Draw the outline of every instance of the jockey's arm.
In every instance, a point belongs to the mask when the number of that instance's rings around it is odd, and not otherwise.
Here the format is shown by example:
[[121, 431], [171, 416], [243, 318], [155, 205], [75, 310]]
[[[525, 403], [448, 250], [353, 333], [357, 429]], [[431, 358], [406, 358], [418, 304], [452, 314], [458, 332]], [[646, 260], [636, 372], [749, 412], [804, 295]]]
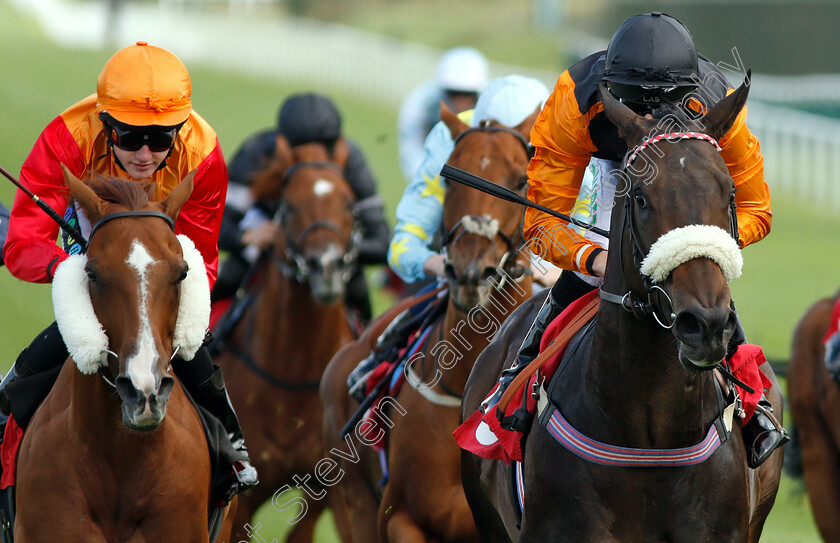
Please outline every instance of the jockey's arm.
[[760, 240], [770, 232], [772, 216], [769, 189], [764, 178], [764, 163], [758, 140], [746, 125], [746, 106], [738, 115], [733, 125], [719, 143], [722, 149], [721, 153], [735, 184], [735, 195], [740, 243], [742, 248]]
[[[68, 255], [56, 243], [59, 227], [36, 203], [22, 192], [18, 190], [13, 204], [4, 252], [4, 261], [10, 272], [17, 278], [25, 281], [42, 283], [51, 282], [55, 269]], [[63, 119], [59, 116], [44, 129], [21, 167], [20, 182], [58, 213], [64, 213], [69, 199], [64, 183], [60, 164], [65, 164], [76, 177], [83, 177], [85, 164], [78, 146], [67, 128]]]
[[409, 283], [429, 277], [429, 273], [441, 271], [442, 256], [428, 260], [437, 254], [429, 248], [442, 220], [444, 196], [445, 190], [439, 174], [454, 146], [448, 127], [440, 121], [428, 135], [424, 146], [425, 150], [423, 162], [405, 191], [396, 211], [397, 225], [389, 248], [388, 261], [390, 266], [399, 277]]

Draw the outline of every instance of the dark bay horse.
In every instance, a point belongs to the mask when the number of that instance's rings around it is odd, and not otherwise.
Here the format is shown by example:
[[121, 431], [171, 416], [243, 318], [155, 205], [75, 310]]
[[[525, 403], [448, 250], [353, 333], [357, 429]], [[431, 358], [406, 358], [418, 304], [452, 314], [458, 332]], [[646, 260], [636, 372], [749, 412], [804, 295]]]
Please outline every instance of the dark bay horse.
[[[71, 355], [51, 391], [30, 422], [21, 445], [17, 470], [17, 514], [14, 539], [19, 542], [128, 542], [209, 542], [208, 515], [210, 504], [210, 456], [200, 417], [171, 372], [170, 360], [176, 351], [188, 361], [201, 345], [209, 318], [209, 291], [203, 258], [189, 239], [173, 234], [172, 223], [192, 191], [194, 174], [188, 175], [162, 202], [152, 203], [138, 183], [114, 179], [94, 179], [85, 184], [64, 169], [69, 191], [94, 225], [86, 255], [72, 255], [57, 268], [52, 289], [57, 321]], [[217, 541], [228, 541], [230, 522]]]
[[[345, 284], [354, 263], [354, 195], [342, 172], [347, 158], [347, 148], [340, 139], [331, 153], [322, 145], [279, 146], [273, 164], [255, 181], [252, 191], [256, 199], [281, 203], [274, 221], [279, 221], [280, 232], [247, 291], [253, 302], [247, 307], [220, 354], [213, 359], [224, 368], [230, 394], [236, 408], [254, 465], [260, 474], [260, 485], [240, 497], [233, 540], [248, 539], [245, 527], [259, 506], [271, 498], [273, 507], [291, 512], [295, 526], [287, 540], [293, 542], [311, 542], [315, 522], [326, 504], [316, 479], [311, 479], [315, 466], [324, 456], [320, 432], [322, 414], [317, 387], [324, 368], [338, 349], [353, 339], [343, 300]], [[285, 490], [306, 486], [294, 478], [310, 478], [312, 495], [304, 494], [302, 503]]]
[[791, 356], [787, 372], [788, 392], [791, 413], [800, 441], [803, 474], [816, 524], [824, 541], [840, 541], [840, 436], [840, 386], [827, 370], [824, 362], [825, 354], [824, 337], [829, 328], [832, 311], [840, 296], [839, 292], [831, 296], [818, 301], [807, 310], [800, 320], [793, 335]]
[[[337, 353], [324, 373], [321, 395], [325, 405], [324, 429], [327, 446], [332, 451], [355, 451], [359, 456], [335, 455], [346, 475], [330, 494], [337, 523], [344, 542], [479, 542], [478, 534], [461, 487], [459, 451], [451, 432], [458, 426], [460, 398], [475, 357], [485, 347], [506, 316], [532, 293], [528, 259], [519, 253], [524, 241], [522, 233], [523, 209], [457, 183], [450, 183], [444, 195], [443, 222], [449, 302], [442, 317], [433, 324], [426, 342], [406, 371], [407, 381], [393, 399], [399, 407], [391, 411], [392, 426], [387, 437], [388, 479], [383, 491], [377, 484], [383, 475], [376, 452], [359, 437], [359, 427], [343, 441], [339, 433], [359, 404], [348, 396], [346, 379], [358, 362], [370, 354], [372, 330], [380, 325], [376, 321], [356, 340]], [[456, 143], [448, 161], [455, 166], [480, 175], [504, 187], [523, 193], [526, 187], [525, 171], [529, 160], [528, 137], [538, 110], [513, 129], [492, 124], [470, 128], [443, 106], [441, 115]]]
[[[748, 88], [745, 84], [694, 123], [676, 111], [660, 120], [639, 117], [601, 88], [605, 112], [631, 148], [618, 181], [611, 221], [610, 248], [599, 313], [592, 333], [570, 354], [540, 396], [549, 401], [534, 419], [526, 441], [520, 490], [525, 504], [520, 524], [511, 499], [511, 465], [462, 453], [463, 486], [485, 542], [589, 541], [625, 543], [630, 541], [757, 542], [778, 488], [782, 458], [779, 450], [757, 470], [748, 470], [739, 421], [728, 420], [718, 397], [712, 368], [722, 360], [735, 326], [728, 282], [740, 273], [740, 254], [732, 235], [734, 184], [714, 141], [726, 133], [747, 99]], [[730, 424], [728, 438], [701, 464], [645, 468], [595, 462], [562, 445], [555, 425], [550, 434], [546, 424], [565, 418], [565, 436], [570, 426], [580, 434], [579, 442], [613, 452], [625, 449], [665, 451], [682, 450], [720, 437], [713, 423]], [[511, 362], [542, 301], [535, 298], [513, 313], [492, 344], [478, 357], [465, 389], [462, 418], [472, 415], [496, 381], [506, 361]], [[782, 398], [768, 363], [761, 368], [774, 383], [768, 397], [780, 414]]]

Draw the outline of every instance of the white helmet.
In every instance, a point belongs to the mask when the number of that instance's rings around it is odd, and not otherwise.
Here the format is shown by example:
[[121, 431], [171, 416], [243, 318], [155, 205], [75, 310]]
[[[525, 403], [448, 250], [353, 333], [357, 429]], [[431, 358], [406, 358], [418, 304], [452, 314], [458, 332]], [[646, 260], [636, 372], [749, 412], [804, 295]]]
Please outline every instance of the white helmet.
[[439, 87], [445, 90], [460, 92], [481, 92], [488, 83], [488, 63], [486, 59], [478, 50], [468, 47], [458, 47], [447, 51], [442, 55], [437, 65], [436, 74], [436, 81]]
[[542, 108], [549, 95], [549, 91], [545, 85], [537, 79], [515, 75], [494, 79], [480, 95], [474, 109], [472, 120], [472, 126], [477, 126], [486, 121], [496, 121], [508, 127], [516, 127], [537, 109]]

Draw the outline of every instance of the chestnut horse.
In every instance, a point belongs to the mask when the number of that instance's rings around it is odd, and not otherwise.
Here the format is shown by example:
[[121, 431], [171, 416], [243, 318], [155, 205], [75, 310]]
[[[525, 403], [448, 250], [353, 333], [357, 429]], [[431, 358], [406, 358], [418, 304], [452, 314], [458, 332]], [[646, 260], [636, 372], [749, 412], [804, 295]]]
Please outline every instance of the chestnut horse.
[[[524, 504], [520, 523], [511, 499], [511, 465], [464, 452], [461, 458], [464, 488], [485, 542], [534, 541], [698, 541], [757, 542], [778, 488], [783, 456], [779, 450], [757, 470], [748, 469], [740, 427], [722, 407], [712, 370], [723, 358], [736, 324], [727, 283], [740, 273], [741, 255], [733, 236], [734, 212], [734, 184], [714, 142], [728, 131], [746, 100], [749, 88], [745, 84], [694, 122], [675, 110], [661, 120], [639, 117], [601, 88], [605, 113], [632, 150], [624, 160], [612, 213], [608, 262], [594, 331], [568, 352], [560, 368], [539, 396], [545, 402], [530, 427], [524, 448], [519, 492]], [[492, 344], [478, 357], [466, 387], [461, 417], [472, 415], [516, 352], [542, 301], [536, 298], [514, 312]], [[699, 452], [714, 451], [706, 460], [691, 454], [692, 465], [646, 467], [613, 462], [610, 455], [619, 451], [635, 460], [661, 454], [690, 456], [684, 449], [705, 442], [704, 438], [714, 445]], [[782, 398], [768, 363], [761, 368], [774, 382], [768, 397], [780, 415]], [[732, 430], [717, 432], [716, 421]]]
[[832, 310], [840, 297], [839, 292], [832, 296], [818, 301], [805, 312], [794, 331], [791, 356], [787, 372], [788, 392], [791, 414], [798, 433], [802, 455], [802, 469], [816, 524], [824, 541], [840, 541], [840, 518], [837, 513], [840, 508], [840, 389], [837, 382], [826, 369], [824, 361], [825, 353], [824, 337], [829, 328]]
[[[346, 475], [331, 493], [331, 503], [344, 542], [367, 542], [480, 541], [461, 487], [459, 450], [451, 435], [459, 420], [460, 396], [475, 357], [487, 344], [506, 316], [532, 293], [528, 259], [518, 253], [524, 242], [522, 232], [523, 210], [517, 206], [454, 182], [445, 191], [443, 213], [444, 241], [449, 299], [444, 315], [434, 323], [424, 347], [406, 369], [407, 381], [394, 399], [397, 405], [390, 416], [394, 423], [387, 438], [388, 481], [383, 494], [377, 485], [383, 474], [374, 451], [369, 447], [354, 445], [351, 440], [359, 438], [359, 428], [343, 442], [339, 433], [359, 404], [348, 396], [346, 379], [357, 363], [371, 353], [371, 333], [379, 324], [373, 322], [357, 341], [349, 344], [334, 357], [324, 375], [321, 392], [325, 407], [324, 430], [327, 447], [345, 452], [340, 463]], [[483, 176], [504, 187], [521, 192], [527, 187], [525, 173], [529, 159], [528, 137], [538, 110], [515, 128], [492, 125], [470, 128], [443, 106], [441, 116], [456, 142], [449, 160], [452, 165]], [[360, 456], [348, 459], [347, 452], [353, 450]]]
[[275, 508], [291, 511], [294, 528], [287, 541], [311, 542], [315, 522], [326, 504], [316, 480], [311, 482], [300, 499], [285, 493], [293, 487], [304, 488], [301, 479], [310, 478], [317, 463], [324, 457], [321, 436], [321, 406], [318, 397], [318, 382], [325, 367], [337, 350], [353, 339], [343, 300], [346, 281], [352, 269], [354, 254], [354, 194], [342, 173], [348, 150], [341, 139], [330, 154], [325, 146], [313, 143], [289, 148], [283, 139], [271, 166], [256, 179], [252, 190], [255, 199], [281, 203], [274, 220], [279, 222], [280, 232], [248, 289], [247, 297], [253, 298], [215, 360], [224, 368], [229, 391], [243, 428], [252, 460], [259, 473], [260, 485], [240, 497], [233, 540], [248, 539], [246, 526], [259, 506], [271, 498]]
[[[197, 411], [171, 373], [170, 360], [176, 352], [188, 361], [201, 345], [209, 318], [209, 291], [203, 258], [188, 238], [173, 234], [174, 219], [192, 191], [194, 174], [188, 175], [162, 202], [152, 203], [139, 183], [116, 179], [95, 179], [84, 185], [64, 168], [65, 178], [73, 198], [84, 210], [93, 226], [86, 255], [72, 255], [56, 269], [52, 296], [59, 328], [71, 354], [51, 391], [33, 417], [23, 438], [17, 469], [15, 542], [131, 541], [136, 542], [208, 542], [211, 463], [204, 431]], [[228, 541], [229, 521], [217, 541]]]

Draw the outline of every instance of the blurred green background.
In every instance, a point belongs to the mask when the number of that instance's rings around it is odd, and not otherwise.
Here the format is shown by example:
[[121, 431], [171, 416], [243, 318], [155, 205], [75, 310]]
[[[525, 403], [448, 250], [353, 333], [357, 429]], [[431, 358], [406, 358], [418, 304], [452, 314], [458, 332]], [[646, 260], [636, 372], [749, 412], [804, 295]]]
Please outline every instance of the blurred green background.
[[[840, 219], [826, 211], [815, 210], [806, 203], [774, 193], [772, 235], [745, 250], [744, 276], [733, 284], [734, 296], [750, 341], [763, 345], [769, 358], [784, 361], [789, 354], [791, 333], [799, 317], [813, 302], [836, 291], [840, 283], [837, 248]], [[559, 72], [576, 57], [568, 47], [568, 36], [534, 31], [530, 1], [466, 0], [460, 2], [392, 0], [302, 2], [288, 1], [284, 9], [271, 11], [268, 16], [281, 17], [288, 10], [443, 49], [464, 44], [480, 48], [491, 60]], [[15, 175], [42, 128], [67, 106], [95, 91], [95, 80], [102, 66], [114, 51], [61, 48], [49, 40], [36, 23], [0, 0], [0, 156], [0, 165]], [[244, 138], [256, 130], [273, 126], [276, 110], [283, 97], [292, 92], [312, 89], [312, 84], [222, 72], [206, 64], [186, 62], [193, 78], [193, 106], [216, 128], [226, 157], [230, 158]], [[398, 167], [396, 141], [396, 108], [322, 86], [318, 91], [331, 95], [343, 112], [346, 133], [361, 145], [378, 177], [390, 221], [405, 185]], [[49, 286], [24, 283], [10, 276], [6, 268], [0, 269], [0, 369], [5, 370], [39, 330], [53, 320]], [[761, 541], [783, 543], [819, 541], [800, 484], [786, 477]], [[261, 535], [268, 541], [283, 534], [288, 525], [277, 513], [265, 506], [258, 519], [264, 525]], [[604, 3], [570, 2], [570, 13], [581, 20]], [[318, 542], [338, 541], [327, 516], [320, 522]], [[0, 200], [10, 208], [15, 190], [11, 184], [0, 178]], [[384, 310], [391, 299], [377, 294], [376, 312]], [[221, 10], [226, 7], [207, 2], [207, 8]]]

